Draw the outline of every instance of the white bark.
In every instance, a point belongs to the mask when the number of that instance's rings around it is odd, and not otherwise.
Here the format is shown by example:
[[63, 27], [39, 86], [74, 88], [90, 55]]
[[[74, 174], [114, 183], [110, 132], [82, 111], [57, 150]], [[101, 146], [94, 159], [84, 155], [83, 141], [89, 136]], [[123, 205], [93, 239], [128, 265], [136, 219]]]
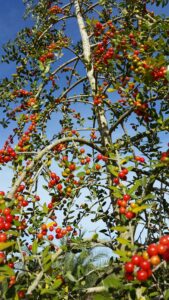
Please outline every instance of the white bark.
[[[86, 68], [87, 74], [92, 91], [92, 93], [93, 97], [96, 93], [96, 81], [94, 75], [94, 70], [92, 61], [91, 56], [91, 50], [89, 37], [86, 30], [84, 20], [81, 13], [80, 8], [79, 2], [78, 0], [74, 0], [75, 13], [76, 13], [77, 20], [81, 36], [82, 41], [83, 53], [86, 66]], [[102, 143], [105, 148], [108, 148], [111, 142], [111, 138], [110, 138], [108, 126], [104, 111], [104, 108], [100, 106], [99, 108], [99, 106], [95, 108], [96, 117], [98, 122], [100, 134], [101, 135]]]

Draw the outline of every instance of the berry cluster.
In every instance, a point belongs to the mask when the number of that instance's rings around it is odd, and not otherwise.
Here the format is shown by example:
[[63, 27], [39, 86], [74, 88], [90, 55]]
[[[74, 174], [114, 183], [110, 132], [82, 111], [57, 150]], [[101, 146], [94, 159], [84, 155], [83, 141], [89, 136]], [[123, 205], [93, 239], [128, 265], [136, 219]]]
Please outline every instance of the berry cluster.
[[163, 66], [159, 68], [158, 67], [153, 69], [153, 72], [152, 70], [151, 74], [154, 80], [158, 80], [162, 78], [165, 78], [166, 70], [167, 70], [166, 67]]
[[33, 93], [23, 89], [19, 89], [21, 90], [17, 90], [13, 92], [13, 95], [17, 97], [23, 97], [28, 96], [32, 96]]
[[135, 156], [135, 161], [137, 161], [141, 163], [144, 163], [145, 161], [145, 159], [144, 158], [139, 156]]
[[130, 281], [130, 280], [134, 280], [135, 276], [137, 280], [141, 281], [145, 281], [151, 276], [153, 271], [152, 268], [155, 267], [160, 264], [161, 260], [162, 259], [163, 259], [167, 262], [169, 262], [169, 235], [166, 235], [161, 237], [158, 244], [153, 243], [148, 246], [146, 251], [143, 252], [142, 255], [136, 255], [138, 254], [133, 255], [130, 261], [126, 263], [124, 267], [125, 271], [125, 278]]
[[50, 52], [49, 52], [45, 54], [44, 54], [39, 57], [39, 61], [43, 62], [42, 63], [46, 62], [46, 60], [53, 60], [55, 56], [54, 57], [54, 53]]
[[125, 215], [126, 218], [130, 220], [134, 218], [136, 216], [134, 212], [132, 212], [131, 207], [133, 206], [131, 205], [130, 204], [130, 209], [127, 209], [128, 203], [129, 205], [129, 200], [131, 199], [130, 195], [126, 194], [125, 194], [122, 199], [117, 199], [117, 204], [119, 207], [119, 213], [123, 215]]
[[51, 7], [48, 9], [49, 14], [59, 14], [63, 13], [62, 7], [61, 9], [59, 6], [55, 5]]
[[51, 188], [57, 185], [57, 189], [60, 190], [62, 189], [62, 185], [59, 183], [60, 179], [60, 177], [55, 174], [57, 173], [51, 172], [50, 175], [50, 180], [48, 184], [48, 187]]
[[133, 104], [136, 108], [134, 110], [135, 113], [139, 116], [143, 117], [145, 121], [147, 121], [149, 116], [148, 113], [148, 103], [142, 103], [141, 100], [136, 100], [138, 101], [134, 101]]
[[50, 233], [51, 232], [55, 231], [56, 235], [55, 233], [55, 237], [56, 239], [60, 239], [62, 238], [74, 229], [71, 227], [73, 226], [69, 225], [65, 228], [57, 227], [57, 223], [55, 221], [52, 225], [48, 226], [46, 224], [42, 224], [41, 228], [41, 232], [37, 234], [37, 238], [40, 240], [44, 238], [47, 234], [47, 238], [50, 242], [51, 241], [54, 239], [54, 234], [48, 234], [48, 236], [47, 233], [49, 229]]
[[0, 164], [3, 164], [13, 160], [16, 159], [17, 155], [14, 149], [9, 146], [4, 146], [4, 148], [0, 150]]

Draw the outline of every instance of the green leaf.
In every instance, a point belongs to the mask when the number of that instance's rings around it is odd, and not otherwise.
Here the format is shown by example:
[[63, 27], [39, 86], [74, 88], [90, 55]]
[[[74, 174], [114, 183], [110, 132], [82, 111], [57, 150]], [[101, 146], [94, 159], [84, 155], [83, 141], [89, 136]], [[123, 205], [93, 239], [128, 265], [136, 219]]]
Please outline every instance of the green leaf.
[[106, 288], [112, 288], [110, 287], [119, 288], [121, 287], [121, 281], [119, 277], [118, 279], [118, 277], [114, 275], [112, 275], [108, 276], [105, 280], [104, 278], [103, 283]]
[[152, 199], [155, 197], [154, 195], [150, 193], [151, 194], [146, 195], [143, 199], [143, 200], [147, 200]]
[[108, 88], [107, 91], [109, 93], [115, 92], [117, 90], [113, 88]]
[[18, 293], [16, 293], [15, 296], [14, 300], [19, 300]]
[[72, 275], [70, 271], [69, 270], [66, 274], [66, 276], [69, 280], [73, 282], [77, 282], [77, 281], [73, 275]]
[[76, 176], [78, 177], [82, 177], [86, 175], [86, 173], [84, 172], [79, 172], [79, 174], [78, 172]]
[[136, 213], [140, 212], [148, 208], [150, 208], [150, 206], [148, 205], [143, 205], [132, 209], [133, 212]]
[[115, 197], [120, 198], [122, 197], [122, 195], [118, 188], [114, 186], [109, 186], [110, 189], [114, 191], [112, 192]]
[[62, 280], [61, 279], [57, 279], [57, 281], [56, 279], [52, 285], [53, 288], [56, 289], [61, 286], [62, 282]]
[[117, 255], [121, 257], [126, 258], [126, 260], [130, 260], [129, 259], [126, 254], [126, 251], [124, 250], [114, 250], [113, 252]]
[[115, 226], [110, 228], [112, 229], [110, 230], [115, 231], [126, 232], [127, 228], [124, 226]]
[[14, 242], [0, 242], [0, 251], [10, 247], [16, 243]]
[[169, 82], [169, 65], [167, 68], [166, 77]]
[[43, 205], [43, 211], [44, 213], [48, 213], [48, 208], [45, 202]]
[[6, 265], [4, 266], [0, 266], [0, 274], [1, 272], [5, 274], [4, 275], [12, 276], [16, 275], [15, 274], [14, 270]]
[[118, 236], [117, 240], [120, 244], [125, 245], [131, 246], [131, 242], [129, 240], [119, 237]]
[[38, 245], [38, 243], [37, 239], [35, 239], [32, 245], [32, 253], [35, 254], [37, 253]]
[[48, 294], [54, 295], [56, 292], [56, 291], [51, 289], [50, 287], [49, 289], [45, 288], [47, 289], [42, 289], [41, 291], [41, 295]]
[[165, 300], [169, 300], [169, 290], [168, 288], [165, 292], [164, 299]]
[[107, 292], [108, 293], [104, 292], [104, 294], [97, 294], [93, 296], [93, 300], [113, 300], [112, 296]]
[[115, 168], [117, 168], [111, 165], [108, 165], [108, 168], [111, 174], [113, 174], [116, 178], [118, 175], [118, 173]]
[[50, 69], [50, 63], [46, 65], [44, 72], [44, 74], [48, 73]]
[[139, 179], [135, 181], [133, 186], [128, 190], [128, 192], [130, 195], [138, 189], [138, 187], [142, 185], [142, 179]]

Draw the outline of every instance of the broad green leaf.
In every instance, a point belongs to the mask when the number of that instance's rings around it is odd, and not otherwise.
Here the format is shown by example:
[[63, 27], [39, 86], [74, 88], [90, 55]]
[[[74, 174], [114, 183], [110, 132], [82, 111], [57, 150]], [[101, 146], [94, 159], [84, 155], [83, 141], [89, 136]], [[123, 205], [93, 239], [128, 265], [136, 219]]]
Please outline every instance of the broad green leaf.
[[0, 277], [0, 283], [2, 283], [6, 277], [2, 275]]
[[108, 88], [107, 91], [109, 93], [115, 92], [117, 90], [113, 88]]
[[114, 186], [109, 186], [109, 188], [114, 192], [112, 192], [115, 197], [120, 198], [122, 197], [122, 195], [118, 188]]
[[115, 231], [124, 232], [128, 229], [124, 226], [115, 226], [110, 228], [112, 229], [110, 230]]
[[142, 185], [142, 179], [137, 180], [135, 181], [133, 186], [128, 190], [128, 192], [130, 195], [138, 189], [138, 187]]
[[50, 260], [50, 262], [44, 265], [43, 268], [44, 273], [45, 272], [49, 270], [51, 268], [52, 262]]
[[84, 172], [79, 172], [78, 174], [77, 172], [77, 177], [82, 177], [86, 175], [86, 173]]
[[56, 289], [59, 287], [60, 287], [61, 283], [62, 285], [62, 280], [61, 279], [57, 279], [57, 281], [56, 279], [52, 285], [53, 288]]
[[72, 275], [70, 271], [69, 270], [66, 274], [66, 276], [70, 281], [75, 282], [77, 281], [75, 277]]
[[169, 300], [169, 290], [168, 288], [165, 292], [164, 300]]
[[51, 254], [49, 254], [43, 258], [43, 264], [44, 264], [48, 263], [51, 259]]
[[121, 257], [123, 257], [127, 259], [128, 261], [129, 259], [127, 256], [126, 251], [122, 250], [114, 250], [113, 252], [117, 255]]
[[108, 165], [108, 168], [112, 175], [113, 174], [116, 178], [118, 175], [118, 171], [115, 169], [117, 168], [111, 165]]
[[4, 266], [0, 266], [0, 272], [1, 274], [4, 273], [4, 275], [12, 276], [16, 275], [15, 274], [14, 270], [6, 265]]
[[41, 295], [48, 294], [54, 295], [56, 292], [56, 291], [51, 289], [50, 287], [49, 289], [45, 288], [47, 289], [42, 289], [41, 291]]
[[150, 208], [150, 206], [148, 205], [143, 205], [132, 209], [133, 212], [136, 213], [140, 212], [148, 208]]
[[143, 199], [144, 200], [153, 199], [155, 196], [154, 195], [150, 193], [151, 194], [146, 195]]
[[112, 296], [107, 292], [104, 292], [104, 294], [97, 294], [93, 296], [93, 300], [113, 300]]
[[112, 287], [116, 288], [120, 288], [121, 284], [121, 281], [119, 277], [118, 279], [118, 277], [114, 275], [111, 275], [109, 276], [105, 279], [103, 280], [103, 284], [106, 288], [110, 288]]
[[17, 294], [16, 292], [14, 300], [19, 300], [18, 292]]
[[169, 82], [169, 65], [167, 68], [166, 77]]
[[119, 237], [118, 236], [117, 240], [120, 244], [125, 245], [131, 246], [131, 242], [129, 240]]
[[10, 247], [16, 243], [14, 242], [0, 242], [0, 251]]
[[44, 213], [48, 213], [48, 208], [45, 202], [43, 205], [43, 211]]

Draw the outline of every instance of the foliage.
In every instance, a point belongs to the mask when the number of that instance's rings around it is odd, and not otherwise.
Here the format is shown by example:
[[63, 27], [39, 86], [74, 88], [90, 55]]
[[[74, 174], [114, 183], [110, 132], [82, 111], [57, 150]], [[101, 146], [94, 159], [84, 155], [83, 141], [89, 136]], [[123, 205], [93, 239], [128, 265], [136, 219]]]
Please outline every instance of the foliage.
[[[67, 3], [42, 0], [27, 0], [25, 17], [32, 17], [32, 27], [23, 29], [13, 42], [9, 42], [4, 48], [2, 63], [16, 63], [16, 73], [0, 81], [0, 105], [3, 111], [0, 122], [5, 136], [11, 131], [0, 152], [1, 172], [9, 167], [13, 171], [9, 190], [0, 191], [0, 299], [49, 299], [53, 300], [74, 299], [92, 299], [96, 300], [113, 299], [168, 299], [169, 292], [168, 287], [169, 256], [168, 223], [169, 202], [168, 197], [168, 179], [169, 151], [167, 143], [169, 102], [168, 93], [169, 70], [168, 66], [169, 18], [151, 12], [149, 7], [168, 5], [168, 1], [112, 1], [102, 0], [98, 2], [73, 0]], [[99, 248], [106, 257], [106, 261], [102, 262], [102, 256], [93, 253]]]

